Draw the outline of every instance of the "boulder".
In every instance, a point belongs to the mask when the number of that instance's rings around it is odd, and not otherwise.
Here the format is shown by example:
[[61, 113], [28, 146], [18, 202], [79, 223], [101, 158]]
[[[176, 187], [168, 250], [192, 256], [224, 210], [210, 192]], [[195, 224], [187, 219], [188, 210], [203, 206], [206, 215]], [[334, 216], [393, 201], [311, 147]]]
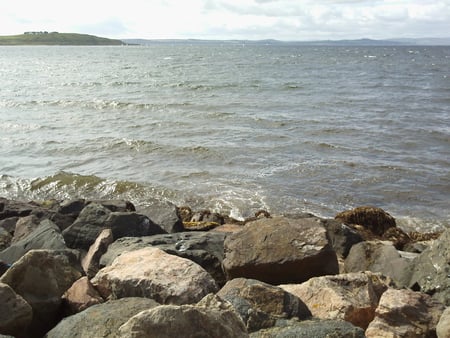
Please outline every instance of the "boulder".
[[159, 305], [158, 303], [153, 300], [145, 298], [123, 298], [116, 300], [112, 300], [102, 304], [92, 306], [83, 311], [64, 319], [46, 335], [46, 338], [102, 338], [106, 337], [111, 338], [121, 338], [118, 331], [119, 327], [131, 318], [142, 311], [147, 310]]
[[251, 333], [249, 338], [329, 338], [365, 338], [364, 331], [360, 328], [355, 326], [348, 322], [340, 320], [326, 320], [313, 319], [309, 320], [299, 321], [292, 320], [282, 321], [278, 321], [276, 326]]
[[412, 258], [404, 258], [391, 242], [385, 241], [366, 241], [357, 244], [352, 247], [344, 265], [346, 272], [352, 272], [367, 271], [378, 272], [390, 277], [400, 286], [408, 286], [411, 275], [411, 270]]
[[83, 311], [89, 307], [98, 304], [103, 303], [104, 301], [97, 291], [92, 285], [89, 280], [88, 277], [84, 276], [76, 281], [74, 283], [64, 294], [62, 298], [64, 306], [64, 313], [67, 315], [72, 315], [79, 312]]
[[226, 235], [225, 233], [202, 232], [184, 232], [179, 233], [141, 237], [132, 237], [120, 238], [110, 245], [106, 253], [102, 257], [100, 261], [100, 267], [111, 265], [112, 261], [124, 252], [140, 249], [147, 247], [156, 247], [170, 254], [189, 259], [200, 265], [203, 268], [213, 277], [219, 286], [223, 286], [226, 281], [222, 268], [223, 254], [223, 245]]
[[18, 294], [24, 298], [33, 308], [33, 320], [29, 328], [30, 337], [41, 336], [57, 323], [60, 318], [60, 307], [62, 302], [61, 297], [68, 288], [78, 279], [82, 276], [81, 267], [78, 261], [78, 257], [72, 252], [68, 250], [55, 251], [53, 250], [31, 250], [12, 265], [0, 278], [0, 282], [7, 284]]
[[110, 213], [103, 226], [111, 229], [113, 236], [115, 240], [119, 238], [126, 237], [134, 237], [149, 236], [158, 234], [162, 234], [167, 233], [163, 229], [151, 221], [147, 216], [143, 215], [133, 212], [113, 212]]
[[239, 231], [243, 229], [243, 226], [238, 224], [233, 224], [227, 223], [222, 225], [221, 225], [211, 230], [211, 231], [215, 232], [234, 233]]
[[183, 223], [177, 208], [175, 205], [170, 202], [166, 201], [155, 201], [149, 206], [143, 207], [137, 209], [138, 212], [146, 216], [163, 229], [168, 233], [184, 232]]
[[120, 337], [125, 338], [151, 338], [155, 337], [162, 338], [183, 337], [187, 338], [208, 337], [218, 337], [237, 338], [248, 337], [245, 327], [241, 320], [229, 303], [225, 302], [215, 295], [208, 295], [198, 303], [194, 305], [163, 305], [141, 312], [130, 319], [119, 328]]
[[445, 307], [442, 304], [432, 299], [429, 295], [405, 289], [400, 290], [388, 289], [381, 297], [375, 314], [375, 318], [368, 327], [365, 333], [368, 338], [375, 337], [431, 337], [436, 336], [436, 327]]
[[16, 224], [19, 217], [11, 217], [9, 218], [8, 218], [0, 220], [0, 228], [3, 228], [12, 235], [14, 234]]
[[62, 233], [66, 243], [69, 248], [80, 249], [87, 251], [94, 242], [103, 228], [108, 217], [111, 211], [102, 205], [95, 203], [91, 203], [84, 208], [80, 213], [78, 217], [73, 224], [63, 231]]
[[339, 272], [337, 257], [328, 240], [326, 229], [315, 218], [291, 219], [280, 216], [279, 217], [267, 218], [248, 223], [241, 231], [228, 236], [224, 243], [224, 249], [225, 257], [223, 261], [223, 267], [228, 280], [239, 277], [255, 279], [272, 284], [293, 283], [301, 283], [315, 276], [334, 274]]
[[10, 200], [6, 199], [7, 198], [0, 197], [0, 220], [12, 217], [22, 217], [30, 215], [34, 210], [39, 209], [37, 206], [27, 202]]
[[344, 211], [336, 215], [335, 219], [346, 224], [351, 225], [360, 225], [371, 231], [374, 235], [382, 236], [386, 230], [392, 227], [396, 227], [396, 223], [394, 218], [389, 214], [383, 210], [384, 209], [368, 206], [362, 206], [350, 210]]
[[11, 264], [18, 260], [25, 254], [31, 250], [35, 249], [56, 250], [63, 250], [67, 249], [64, 239], [57, 225], [56, 225], [51, 221], [45, 218], [30, 234], [14, 243], [0, 253], [0, 259], [7, 263]]
[[327, 230], [327, 234], [331, 245], [339, 257], [346, 258], [352, 246], [364, 240], [363, 239], [360, 234], [354, 229], [348, 226], [343, 223], [336, 220], [330, 219], [319, 219], [319, 220]]
[[92, 203], [99, 204], [103, 206], [113, 212], [132, 212], [136, 211], [136, 209], [132, 202], [124, 200], [114, 200], [103, 199], [99, 200], [92, 200], [88, 201], [88, 203]]
[[83, 258], [81, 263], [84, 271], [89, 278], [93, 278], [99, 269], [99, 264], [101, 256], [107, 251], [109, 245], [113, 243], [113, 235], [111, 229], [103, 229], [95, 241], [90, 247], [88, 252], [84, 258]]
[[11, 264], [8, 264], [0, 260], [0, 277], [9, 269], [10, 265]]
[[149, 247], [125, 253], [115, 259], [111, 265], [100, 270], [92, 280], [93, 284], [104, 298], [145, 297], [151, 298], [162, 304], [178, 304], [195, 303], [208, 293], [217, 291], [217, 285], [211, 276], [197, 264], [187, 259], [168, 254], [157, 248]]
[[7, 248], [11, 243], [12, 237], [10, 233], [7, 230], [2, 227], [0, 227], [0, 251], [1, 251]]
[[32, 309], [30, 305], [8, 285], [0, 282], [0, 302], [1, 306], [0, 317], [0, 334], [8, 334], [22, 336], [24, 333], [26, 327], [31, 324], [32, 318]]
[[237, 278], [228, 282], [217, 294], [221, 298], [231, 303], [240, 316], [247, 328], [248, 332], [251, 332], [276, 325], [276, 320], [283, 318], [288, 319], [293, 318], [304, 319], [310, 317], [311, 313], [304, 303], [297, 297], [290, 293], [280, 288], [257, 280], [241, 278]]
[[358, 327], [365, 329], [375, 316], [375, 312], [380, 296], [388, 287], [390, 280], [381, 275], [366, 272], [364, 273], [352, 273], [333, 276], [325, 276], [312, 278], [306, 282], [299, 284], [280, 285], [280, 287], [300, 298], [309, 308], [313, 316], [322, 319], [338, 319], [347, 321]]
[[410, 287], [417, 291], [425, 292], [434, 296], [432, 297], [450, 307], [450, 229], [448, 229], [437, 239], [412, 262], [414, 267], [410, 283]]
[[27, 216], [18, 218], [14, 231], [14, 235], [12, 240], [12, 244], [13, 244], [25, 238], [30, 234], [38, 227], [40, 223], [40, 219], [36, 216], [34, 215], [31, 215]]
[[436, 333], [438, 338], [450, 338], [450, 307], [447, 307], [444, 311], [440, 318], [440, 319], [436, 327]]

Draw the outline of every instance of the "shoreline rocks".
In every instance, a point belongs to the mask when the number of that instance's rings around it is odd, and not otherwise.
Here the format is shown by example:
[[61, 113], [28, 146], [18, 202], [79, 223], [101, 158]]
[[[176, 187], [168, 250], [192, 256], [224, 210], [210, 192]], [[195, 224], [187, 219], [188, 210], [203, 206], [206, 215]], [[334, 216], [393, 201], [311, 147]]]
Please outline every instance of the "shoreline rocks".
[[111, 200], [91, 201], [86, 200], [29, 202], [0, 199], [0, 336], [11, 335], [17, 338], [66, 337], [146, 337], [169, 337], [174, 336], [249, 337], [372, 337], [387, 336], [410, 337], [428, 336], [449, 337], [450, 273], [450, 228], [440, 234], [407, 234], [397, 227], [394, 217], [379, 208], [361, 207], [339, 213], [335, 219], [325, 219], [309, 214], [277, 216], [263, 211], [246, 220], [238, 220], [206, 210], [197, 211], [163, 202], [144, 208], [136, 207], [128, 201]]

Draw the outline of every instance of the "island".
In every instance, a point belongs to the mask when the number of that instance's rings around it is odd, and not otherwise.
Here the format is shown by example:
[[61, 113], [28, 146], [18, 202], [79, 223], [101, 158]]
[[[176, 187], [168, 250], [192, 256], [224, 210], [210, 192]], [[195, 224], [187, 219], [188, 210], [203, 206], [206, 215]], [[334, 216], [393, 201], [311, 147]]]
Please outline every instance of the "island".
[[26, 32], [23, 34], [18, 35], [0, 36], [0, 45], [7, 45], [11, 46], [16, 45], [73, 45], [80, 46], [84, 45], [88, 46], [95, 45], [111, 46], [118, 45], [128, 45], [124, 41], [94, 36], [93, 35], [72, 33], [65, 33], [53, 32], [39, 31], [37, 32]]

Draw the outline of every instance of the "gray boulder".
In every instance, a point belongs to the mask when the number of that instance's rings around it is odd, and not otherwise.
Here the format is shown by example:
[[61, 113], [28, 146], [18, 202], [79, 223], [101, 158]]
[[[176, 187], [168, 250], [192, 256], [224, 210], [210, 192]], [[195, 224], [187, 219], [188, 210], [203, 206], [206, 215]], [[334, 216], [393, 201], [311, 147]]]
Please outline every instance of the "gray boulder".
[[138, 208], [137, 212], [146, 216], [151, 219], [154, 223], [158, 225], [168, 233], [184, 232], [183, 223], [179, 214], [178, 209], [175, 205], [170, 202], [166, 201], [154, 201], [151, 205], [142, 208]]
[[2, 227], [0, 227], [0, 251], [4, 250], [5, 249], [10, 245], [12, 238], [11, 234], [5, 229]]
[[167, 234], [142, 237], [125, 237], [117, 240], [109, 246], [107, 252], [100, 258], [100, 267], [109, 266], [114, 259], [126, 251], [132, 251], [147, 247], [156, 247], [170, 254], [189, 259], [200, 265], [215, 279], [216, 283], [220, 286], [224, 285], [226, 281], [222, 268], [223, 252], [223, 244], [226, 237], [226, 233], [204, 232], [185, 232], [181, 233]]
[[32, 318], [32, 309], [30, 305], [8, 285], [0, 282], [0, 302], [1, 306], [0, 317], [0, 334], [8, 334], [22, 336], [27, 326], [31, 324]]
[[413, 266], [414, 266], [411, 279], [409, 284], [414, 290], [424, 292], [433, 295], [433, 297], [447, 306], [450, 306], [450, 229], [446, 229], [438, 239], [434, 240], [434, 242], [413, 261]]
[[265, 328], [274, 326], [277, 320], [282, 318], [287, 319], [294, 318], [303, 319], [311, 317], [311, 313], [305, 304], [296, 296], [280, 288], [257, 280], [241, 278], [237, 278], [228, 282], [217, 294], [221, 298], [231, 303], [240, 316], [247, 328], [248, 332], [252, 332]]
[[182, 337], [187, 338], [215, 337], [232, 338], [243, 338], [248, 337], [244, 324], [228, 302], [225, 302], [218, 297], [211, 294], [202, 299], [199, 303], [192, 305], [163, 305], [142, 312], [133, 317], [120, 327], [119, 331], [122, 338], [151, 338], [155, 337], [162, 338]]
[[328, 239], [326, 230], [318, 220], [313, 218], [293, 219], [282, 217], [272, 217], [250, 222], [239, 232], [229, 235], [224, 242], [224, 249], [225, 257], [223, 261], [223, 267], [228, 280], [239, 277], [255, 279], [272, 284], [301, 283], [312, 277], [339, 273], [337, 257]]
[[346, 258], [349, 253], [352, 246], [363, 241], [363, 239], [359, 233], [355, 230], [341, 222], [331, 219], [319, 219], [319, 220], [327, 230], [327, 234], [331, 245], [337, 254], [342, 258]]
[[11, 264], [18, 260], [25, 254], [31, 250], [37, 249], [54, 250], [63, 250], [67, 249], [64, 239], [57, 225], [55, 225], [51, 220], [43, 220], [33, 231], [4, 250], [0, 254], [0, 259], [7, 263]]
[[103, 226], [111, 229], [114, 239], [125, 237], [134, 237], [149, 236], [159, 234], [163, 234], [167, 232], [162, 229], [156, 224], [151, 221], [147, 216], [143, 215], [133, 212], [114, 212], [110, 213]]
[[57, 326], [47, 333], [46, 338], [102, 338], [106, 337], [111, 338], [120, 338], [121, 336], [118, 331], [119, 327], [129, 320], [129, 319], [142, 311], [147, 310], [159, 305], [158, 303], [151, 299], [145, 298], [121, 298], [123, 299], [114, 300], [101, 304], [92, 306], [85, 310], [72, 316], [66, 318], [59, 322]]
[[[354, 272], [367, 271], [378, 272], [390, 277], [401, 287], [408, 286], [411, 275], [411, 269], [412, 259], [403, 257], [390, 241], [366, 241], [357, 244], [352, 247], [345, 261], [345, 272]], [[410, 253], [409, 255], [415, 256]]]
[[312, 319], [314, 320], [296, 321], [295, 320], [281, 321], [277, 322], [277, 325], [271, 328], [261, 330], [250, 334], [250, 338], [320, 338], [365, 338], [364, 330], [355, 326], [348, 322], [339, 320], [324, 320]]
[[66, 290], [70, 288], [72, 284], [82, 276], [81, 267], [78, 261], [78, 257], [72, 252], [68, 250], [55, 251], [53, 250], [31, 250], [22, 257], [9, 268], [0, 278], [0, 282], [7, 284], [19, 295], [25, 299], [31, 306], [33, 310], [33, 319], [28, 331], [29, 337], [37, 337], [41, 336], [56, 324], [60, 319], [60, 307], [62, 303], [62, 296]]
[[63, 231], [62, 233], [66, 243], [69, 248], [80, 249], [87, 251], [89, 248], [95, 241], [103, 227], [111, 211], [100, 204], [95, 203], [91, 203], [84, 208], [80, 213], [78, 217], [73, 224]]

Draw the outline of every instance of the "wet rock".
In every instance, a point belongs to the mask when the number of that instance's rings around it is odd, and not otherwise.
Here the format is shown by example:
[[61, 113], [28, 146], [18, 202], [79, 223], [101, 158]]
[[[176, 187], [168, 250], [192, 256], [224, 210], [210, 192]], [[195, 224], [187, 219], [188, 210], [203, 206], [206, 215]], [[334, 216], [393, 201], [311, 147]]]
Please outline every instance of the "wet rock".
[[296, 219], [290, 219], [283, 217], [273, 217], [248, 223], [240, 232], [229, 235], [224, 242], [224, 249], [225, 257], [223, 261], [223, 267], [228, 279], [242, 277], [260, 280], [271, 284], [294, 283], [300, 283], [312, 277], [331, 274], [335, 274], [339, 272], [337, 257], [328, 240], [326, 230], [318, 221], [312, 218]]
[[327, 230], [327, 234], [331, 245], [335, 251], [340, 257], [345, 258], [348, 254], [353, 245], [357, 244], [363, 240], [360, 234], [354, 229], [336, 220], [328, 219], [319, 219], [319, 220]]
[[436, 327], [436, 333], [438, 338], [450, 338], [450, 307], [447, 307], [444, 311], [440, 318], [440, 319]]
[[88, 203], [92, 203], [99, 204], [110, 210], [112, 212], [134, 212], [137, 210], [136, 209], [132, 202], [124, 200], [107, 200], [101, 199], [103, 200], [94, 200], [88, 201]]
[[364, 331], [360, 328], [355, 326], [348, 322], [340, 320], [327, 320], [311, 319], [313, 320], [296, 321], [292, 320], [284, 321], [279, 321], [276, 326], [268, 329], [264, 329], [250, 334], [250, 338], [333, 338], [365, 338]]
[[32, 309], [30, 305], [8, 285], [0, 282], [0, 302], [1, 306], [0, 317], [0, 334], [8, 334], [20, 336], [23, 336], [26, 327], [31, 324], [32, 318]]
[[138, 208], [137, 211], [141, 214], [145, 215], [152, 221], [163, 229], [168, 233], [175, 233], [184, 231], [183, 223], [177, 207], [173, 204], [169, 202], [165, 201], [154, 201], [151, 205], [144, 208]]
[[304, 303], [297, 297], [278, 287], [270, 285], [266, 283], [251, 279], [237, 278], [228, 282], [217, 294], [221, 298], [231, 303], [240, 316], [247, 328], [248, 332], [252, 332], [275, 325], [277, 319], [286, 318], [284, 319], [295, 318], [304, 319], [310, 317], [311, 313]]
[[335, 216], [335, 219], [346, 224], [351, 225], [360, 225], [371, 231], [374, 234], [379, 236], [383, 235], [385, 231], [392, 227], [396, 227], [396, 223], [394, 218], [389, 214], [383, 210], [379, 208], [368, 206], [363, 206], [348, 210], [340, 213]]
[[352, 272], [367, 271], [378, 272], [390, 277], [400, 286], [408, 286], [411, 275], [411, 270], [412, 259], [402, 257], [399, 251], [398, 252], [391, 242], [385, 241], [366, 241], [357, 244], [352, 247], [344, 265], [346, 272]]
[[103, 267], [111, 264], [113, 260], [124, 252], [131, 251], [147, 247], [156, 247], [170, 254], [189, 259], [198, 264], [203, 268], [215, 279], [216, 283], [220, 286], [224, 285], [226, 281], [222, 268], [223, 254], [223, 245], [226, 235], [225, 233], [202, 232], [184, 232], [180, 233], [131, 238], [129, 237], [119, 239], [110, 245], [106, 253], [102, 257], [100, 261], [100, 266]]
[[141, 312], [133, 317], [120, 327], [119, 331], [121, 337], [126, 338], [136, 337], [143, 338], [157, 337], [162, 338], [183, 337], [187, 338], [206, 337], [220, 337], [239, 338], [248, 336], [244, 325], [229, 303], [222, 301], [219, 297], [212, 295], [208, 295], [197, 304], [193, 305], [165, 305]]
[[224, 217], [218, 213], [214, 213], [208, 210], [204, 210], [193, 213], [190, 222], [206, 222], [215, 223], [220, 224], [218, 225], [224, 224]]
[[7, 263], [11, 264], [18, 260], [25, 254], [31, 250], [35, 249], [58, 250], [63, 250], [67, 249], [64, 239], [58, 227], [51, 221], [46, 219], [39, 223], [39, 225], [30, 233], [25, 237], [17, 241], [1, 252], [0, 253], [0, 259]]
[[322, 319], [339, 319], [347, 321], [358, 327], [365, 329], [373, 319], [375, 315], [375, 311], [382, 293], [388, 288], [390, 281], [381, 275], [367, 272], [363, 273], [352, 273], [333, 276], [325, 276], [312, 278], [306, 282], [299, 284], [280, 285], [280, 287], [300, 298], [309, 308], [313, 316]]
[[92, 306], [81, 312], [66, 318], [61, 321], [57, 326], [47, 333], [46, 338], [78, 338], [82, 337], [97, 338], [122, 338], [118, 331], [119, 327], [135, 315], [142, 311], [147, 310], [159, 305], [158, 303], [151, 299], [143, 298], [121, 298], [123, 299], [114, 300], [101, 304]]
[[32, 250], [27, 253], [6, 271], [4, 275], [0, 278], [0, 282], [7, 284], [18, 294], [24, 298], [31, 306], [33, 310], [33, 320], [28, 329], [28, 333], [30, 337], [37, 337], [41, 336], [56, 324], [60, 319], [60, 307], [62, 302], [61, 297], [68, 288], [77, 280], [82, 276], [81, 267], [78, 262], [78, 257], [72, 252], [68, 250], [55, 251], [53, 250]]
[[64, 306], [64, 313], [67, 315], [72, 315], [79, 312], [83, 311], [89, 307], [99, 304], [103, 303], [104, 301], [97, 291], [90, 282], [87, 276], [81, 278], [74, 282], [72, 286], [65, 292], [62, 298]]
[[95, 241], [90, 247], [88, 252], [81, 262], [83, 269], [89, 278], [93, 278], [100, 268], [99, 265], [100, 259], [107, 250], [109, 245], [113, 243], [113, 235], [111, 229], [103, 229]]
[[183, 222], [183, 226], [185, 231], [208, 231], [220, 226], [220, 224], [215, 222], [192, 221], [190, 222]]
[[9, 200], [5, 198], [0, 197], [0, 220], [6, 219], [12, 217], [24, 217], [29, 215], [39, 207], [26, 202], [20, 201]]
[[413, 261], [413, 273], [410, 281], [410, 285], [414, 290], [424, 292], [429, 294], [447, 306], [450, 306], [450, 229], [449, 228]]
[[101, 231], [104, 227], [106, 221], [111, 211], [102, 205], [95, 203], [91, 203], [84, 208], [80, 213], [78, 217], [73, 224], [63, 231], [62, 233], [66, 243], [69, 248], [80, 249], [87, 251], [89, 248], [95, 241]]
[[136, 296], [152, 298], [162, 304], [180, 304], [195, 303], [208, 293], [217, 291], [217, 285], [211, 276], [197, 264], [189, 260], [173, 255], [168, 254], [157, 248], [149, 247], [125, 253], [115, 259], [111, 265], [100, 270], [91, 282], [105, 299], [110, 297], [110, 299]]
[[444, 309], [443, 305], [435, 301], [428, 295], [405, 289], [400, 290], [388, 289], [382, 296], [378, 305], [375, 318], [368, 327], [365, 333], [368, 338], [375, 337], [431, 337], [436, 335], [436, 326]]
[[119, 238], [126, 237], [134, 237], [149, 236], [159, 234], [163, 234], [167, 232], [162, 229], [156, 224], [151, 221], [147, 216], [143, 215], [133, 212], [112, 212], [108, 217], [105, 222], [104, 227], [111, 229], [113, 236], [115, 240]]

